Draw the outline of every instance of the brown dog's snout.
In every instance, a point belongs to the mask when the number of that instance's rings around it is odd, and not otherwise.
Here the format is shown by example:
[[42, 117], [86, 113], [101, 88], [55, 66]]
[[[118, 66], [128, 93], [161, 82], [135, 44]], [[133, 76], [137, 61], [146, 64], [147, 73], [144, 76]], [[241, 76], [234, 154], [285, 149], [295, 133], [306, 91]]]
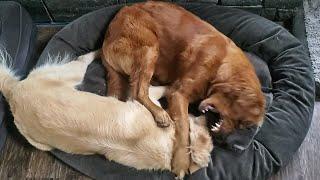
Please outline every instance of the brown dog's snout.
[[213, 112], [218, 113], [218, 111], [214, 105], [214, 104], [208, 102], [202, 101], [198, 107], [198, 110], [203, 113], [205, 113], [209, 111]]

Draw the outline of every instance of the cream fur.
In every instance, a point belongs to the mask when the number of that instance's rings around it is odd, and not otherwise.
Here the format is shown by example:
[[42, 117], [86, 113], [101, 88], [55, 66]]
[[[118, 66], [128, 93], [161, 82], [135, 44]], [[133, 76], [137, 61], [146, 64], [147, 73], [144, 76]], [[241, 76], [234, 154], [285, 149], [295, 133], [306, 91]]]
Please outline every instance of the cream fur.
[[[54, 63], [58, 61], [48, 61], [48, 64], [37, 68], [32, 71], [26, 79], [19, 81], [12, 72], [10, 67], [6, 65], [4, 56], [0, 57], [0, 88], [9, 103], [12, 112], [14, 117], [14, 122], [21, 133], [32, 145], [41, 150], [47, 151], [56, 148], [69, 153], [80, 154], [102, 154], [108, 159], [122, 164], [140, 169], [171, 169], [171, 161], [174, 136], [174, 126], [164, 129], [157, 127], [151, 113], [142, 105], [135, 101], [122, 102], [112, 97], [104, 97], [90, 93], [76, 90], [74, 87], [81, 83], [88, 65], [101, 53], [97, 51], [81, 56], [75, 61], [60, 63]], [[203, 116], [197, 117], [190, 116], [190, 121], [191, 157], [198, 168], [207, 166], [213, 145], [205, 125], [205, 119]], [[159, 105], [157, 100], [165, 94], [165, 87], [150, 87], [150, 98]]]

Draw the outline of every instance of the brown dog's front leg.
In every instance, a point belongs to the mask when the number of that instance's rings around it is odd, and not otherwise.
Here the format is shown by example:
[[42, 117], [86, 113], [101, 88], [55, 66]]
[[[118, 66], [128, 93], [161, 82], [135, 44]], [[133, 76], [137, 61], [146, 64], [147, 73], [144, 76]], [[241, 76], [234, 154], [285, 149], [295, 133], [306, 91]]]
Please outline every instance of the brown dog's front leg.
[[188, 98], [181, 93], [180, 93], [176, 91], [171, 93], [167, 95], [169, 109], [169, 113], [175, 124], [175, 139], [174, 143], [173, 156], [171, 164], [172, 166], [172, 170], [179, 178], [183, 178], [183, 177], [188, 171], [190, 164], [190, 156], [188, 146], [189, 148], [189, 129], [188, 108], [189, 102]]
[[124, 101], [127, 99], [128, 80], [125, 79], [121, 74], [116, 71], [110, 66], [107, 63], [105, 66], [107, 69], [107, 96], [112, 96], [118, 98], [119, 100]]
[[166, 127], [170, 126], [171, 119], [169, 115], [163, 108], [159, 107], [150, 100], [149, 95], [149, 90], [150, 82], [154, 72], [155, 66], [158, 56], [158, 51], [156, 47], [145, 47], [135, 52], [135, 62], [134, 67], [135, 67], [132, 71], [130, 75], [131, 95], [132, 98], [137, 100], [147, 108], [153, 115], [156, 122], [159, 127]]

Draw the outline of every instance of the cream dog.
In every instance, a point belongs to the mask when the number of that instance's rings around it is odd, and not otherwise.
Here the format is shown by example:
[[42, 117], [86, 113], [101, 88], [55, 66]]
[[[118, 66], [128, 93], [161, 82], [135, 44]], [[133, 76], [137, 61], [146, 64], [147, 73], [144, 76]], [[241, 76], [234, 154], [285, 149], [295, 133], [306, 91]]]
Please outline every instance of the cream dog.
[[[66, 62], [67, 58], [59, 63], [55, 60], [51, 60], [46, 64], [31, 71], [27, 78], [21, 81], [15, 75], [7, 64], [8, 59], [3, 51], [0, 58], [0, 90], [8, 101], [14, 117], [14, 123], [28, 142], [40, 150], [49, 151], [55, 148], [69, 153], [80, 154], [102, 154], [108, 159], [138, 169], [150, 169], [171, 170], [171, 162], [173, 147], [174, 127], [158, 128], [151, 113], [142, 105], [135, 101], [122, 102], [113, 97], [104, 97], [90, 93], [76, 90], [75, 86], [81, 83], [84, 77], [87, 67], [96, 57], [100, 56], [100, 51], [95, 51], [79, 57], [74, 61]], [[193, 162], [188, 170], [192, 172], [208, 164], [210, 157], [210, 153], [213, 147], [212, 142], [207, 130], [205, 116], [195, 117], [190, 114], [190, 151]], [[149, 93], [153, 102], [160, 106], [157, 100], [165, 94], [165, 87], [150, 87]]]

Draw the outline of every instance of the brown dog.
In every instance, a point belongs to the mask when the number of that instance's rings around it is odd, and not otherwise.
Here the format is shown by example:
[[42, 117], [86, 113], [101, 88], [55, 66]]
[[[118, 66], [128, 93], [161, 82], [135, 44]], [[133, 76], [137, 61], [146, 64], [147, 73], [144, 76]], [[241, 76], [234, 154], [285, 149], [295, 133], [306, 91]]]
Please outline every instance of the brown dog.
[[[204, 98], [199, 107], [201, 111], [215, 110], [219, 112], [223, 120], [220, 129], [220, 133], [229, 133], [236, 128], [242, 128], [262, 123], [263, 118], [265, 102], [258, 79], [252, 66], [242, 51], [229, 39], [210, 25], [181, 7], [169, 3], [149, 1], [122, 8], [115, 17], [109, 26], [103, 46], [104, 64], [108, 71], [108, 94], [126, 100], [127, 76], [130, 82], [130, 96], [145, 105], [152, 113], [159, 126], [169, 126], [172, 117], [176, 127], [176, 136], [172, 166], [173, 170], [179, 177], [184, 176], [190, 165], [190, 158], [188, 154], [189, 138], [188, 104]], [[151, 84], [156, 83], [170, 86], [167, 95], [169, 116], [166, 111], [152, 103], [148, 96], [148, 88]]]

